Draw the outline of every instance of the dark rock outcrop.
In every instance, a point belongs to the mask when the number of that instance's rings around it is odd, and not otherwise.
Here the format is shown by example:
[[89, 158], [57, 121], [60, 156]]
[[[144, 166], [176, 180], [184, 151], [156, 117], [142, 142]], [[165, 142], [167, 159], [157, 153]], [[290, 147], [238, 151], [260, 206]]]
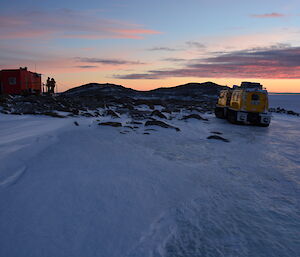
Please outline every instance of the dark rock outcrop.
[[224, 142], [231, 142], [229, 140], [217, 135], [212, 135], [208, 137], [207, 138], [207, 139], [211, 139], [220, 140]]
[[45, 115], [57, 118], [65, 118], [65, 116], [63, 116], [55, 112], [45, 112], [41, 114]]
[[300, 113], [295, 112], [291, 110], [287, 110], [283, 108], [279, 107], [275, 108], [271, 108], [270, 107], [269, 112], [280, 113], [291, 115], [298, 116], [300, 116]]
[[104, 113], [104, 116], [111, 116], [113, 118], [120, 118], [120, 117], [117, 113], [112, 110], [108, 109], [110, 110], [106, 110]]
[[182, 116], [184, 117], [180, 120], [194, 119], [208, 121], [208, 119], [204, 118], [197, 114], [190, 114], [192, 115]]
[[138, 125], [144, 124], [142, 122], [136, 121], [132, 121], [130, 122], [129, 123], [129, 124]]
[[119, 122], [101, 122], [103, 123], [99, 123], [98, 125], [103, 126], [107, 126], [118, 127], [122, 127], [122, 124]]
[[158, 110], [154, 110], [151, 114], [151, 116], [155, 116], [163, 119], [167, 119], [167, 117]]
[[148, 120], [145, 124], [145, 126], [159, 126], [163, 128], [171, 128], [177, 130], [175, 131], [180, 131], [180, 129], [176, 127], [170, 125], [164, 122], [156, 120]]

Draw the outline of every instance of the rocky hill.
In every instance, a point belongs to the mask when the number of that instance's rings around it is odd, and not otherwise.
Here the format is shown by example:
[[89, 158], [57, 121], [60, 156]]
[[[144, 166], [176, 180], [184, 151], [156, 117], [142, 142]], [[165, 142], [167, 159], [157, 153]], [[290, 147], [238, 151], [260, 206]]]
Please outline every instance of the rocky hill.
[[147, 92], [150, 94], [154, 96], [161, 96], [186, 97], [190, 97], [194, 98], [201, 97], [205, 95], [210, 96], [217, 96], [219, 93], [221, 89], [228, 88], [225, 86], [221, 86], [215, 83], [211, 82], [207, 82], [203, 83], [188, 83], [186, 84], [173, 87], [168, 87], [155, 89]]
[[136, 90], [119, 85], [108, 83], [103, 84], [95, 83], [89, 83], [84, 85], [72, 88], [62, 93], [63, 95], [70, 96], [90, 96], [88, 95], [96, 96], [100, 96], [104, 95], [109, 96], [130, 96], [134, 95], [138, 93]]
[[[183, 110], [202, 112], [213, 111], [219, 91], [225, 87], [209, 82], [205, 83], [190, 83], [174, 87], [166, 88], [160, 88], [148, 91], [140, 91], [113, 84], [105, 84], [91, 83], [70, 89], [64, 92], [54, 96], [49, 95], [33, 96], [0, 96], [0, 112], [8, 114], [31, 114], [48, 115], [57, 117], [62, 116], [97, 116], [103, 113], [107, 110], [114, 110], [119, 114], [126, 113], [134, 119], [144, 118], [150, 116], [157, 105], [167, 113], [181, 112]], [[140, 106], [147, 106], [149, 110], [145, 112], [140, 110]]]
[[212, 82], [206, 82], [204, 83], [189, 83], [173, 87], [163, 87], [156, 89], [148, 91], [140, 91], [129, 88], [124, 87], [124, 86], [107, 83], [105, 84], [91, 83], [70, 89], [64, 92], [63, 95], [72, 96], [98, 96], [131, 97], [142, 97], [165, 98], [189, 98], [193, 99], [201, 97], [210, 96], [217, 96], [220, 90], [226, 87], [221, 86]]

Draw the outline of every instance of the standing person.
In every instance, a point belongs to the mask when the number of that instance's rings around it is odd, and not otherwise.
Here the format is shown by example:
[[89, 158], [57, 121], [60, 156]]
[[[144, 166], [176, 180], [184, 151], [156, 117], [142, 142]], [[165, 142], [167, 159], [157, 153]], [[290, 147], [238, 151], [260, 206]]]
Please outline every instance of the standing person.
[[54, 93], [54, 89], [56, 85], [56, 82], [53, 77], [50, 82], [50, 93]]
[[51, 82], [50, 81], [50, 77], [47, 78], [46, 86], [47, 90], [47, 94], [51, 93], [50, 92], [50, 86]]

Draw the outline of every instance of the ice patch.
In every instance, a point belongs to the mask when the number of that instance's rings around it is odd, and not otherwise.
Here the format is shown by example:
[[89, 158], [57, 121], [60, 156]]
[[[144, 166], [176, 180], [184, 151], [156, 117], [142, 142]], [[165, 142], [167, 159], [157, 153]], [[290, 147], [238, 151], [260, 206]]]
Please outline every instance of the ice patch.
[[[171, 209], [151, 225], [150, 231], [141, 238], [139, 243], [127, 256], [134, 257], [142, 256], [155, 257], [189, 257], [202, 256], [225, 257], [250, 257], [254, 256], [258, 257], [275, 256], [296, 256], [300, 249], [299, 245], [298, 236], [299, 221], [297, 221], [297, 215], [284, 207], [274, 209], [272, 206], [255, 206], [254, 201], [255, 196], [247, 195], [237, 196], [235, 201], [230, 200], [231, 196], [225, 193], [211, 192], [206, 192], [200, 197], [191, 201]], [[280, 203], [286, 205], [285, 200]], [[290, 216], [289, 220], [284, 218]]]

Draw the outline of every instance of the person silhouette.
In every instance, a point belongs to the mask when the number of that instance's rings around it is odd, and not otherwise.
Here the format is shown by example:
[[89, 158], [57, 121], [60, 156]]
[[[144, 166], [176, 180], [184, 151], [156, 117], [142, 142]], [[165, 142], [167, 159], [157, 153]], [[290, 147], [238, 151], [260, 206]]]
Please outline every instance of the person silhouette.
[[54, 89], [56, 85], [56, 82], [53, 77], [50, 81], [50, 93], [54, 93]]
[[51, 85], [50, 77], [48, 77], [46, 83], [47, 93], [50, 93], [50, 83]]

